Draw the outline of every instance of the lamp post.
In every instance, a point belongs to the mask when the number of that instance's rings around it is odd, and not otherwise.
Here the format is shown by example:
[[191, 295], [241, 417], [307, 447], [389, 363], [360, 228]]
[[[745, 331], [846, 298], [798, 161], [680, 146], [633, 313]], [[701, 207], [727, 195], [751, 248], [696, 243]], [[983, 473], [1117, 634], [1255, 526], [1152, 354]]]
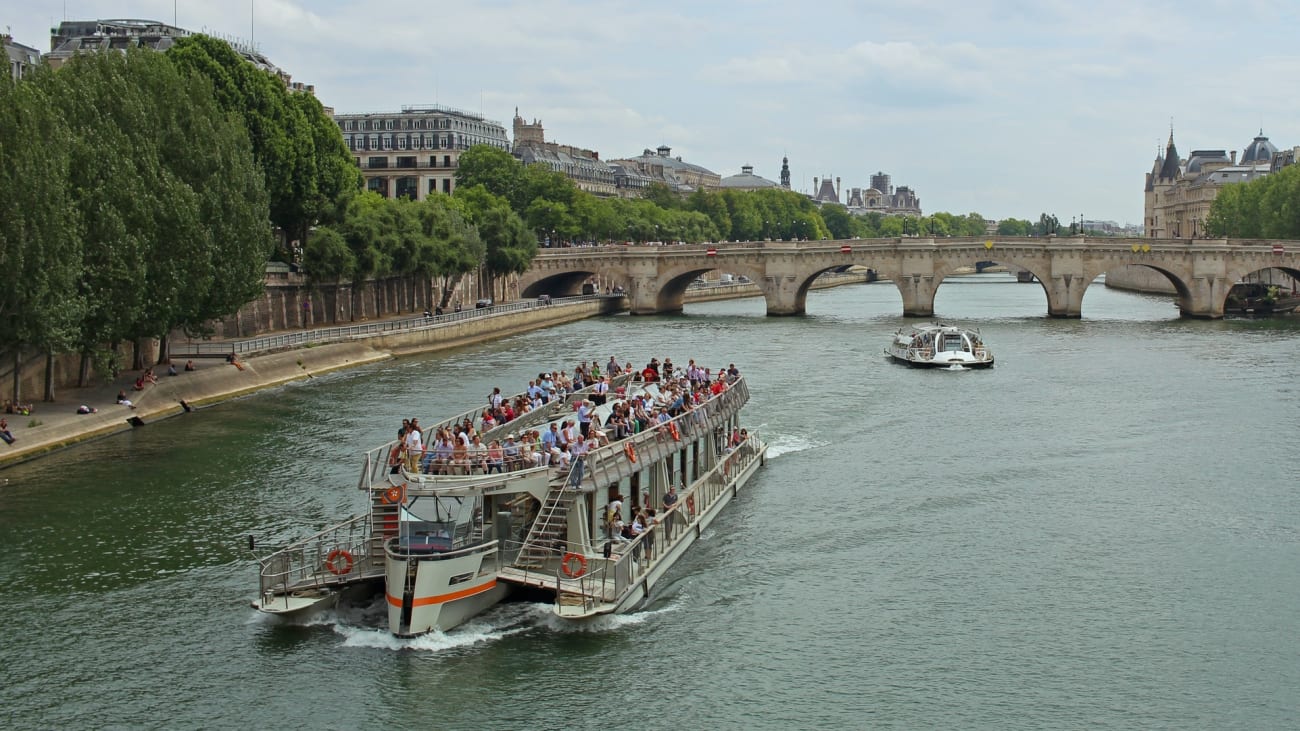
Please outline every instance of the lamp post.
[[1074, 217], [1072, 215], [1071, 230], [1071, 234], [1072, 236], [1076, 234], [1076, 221]]

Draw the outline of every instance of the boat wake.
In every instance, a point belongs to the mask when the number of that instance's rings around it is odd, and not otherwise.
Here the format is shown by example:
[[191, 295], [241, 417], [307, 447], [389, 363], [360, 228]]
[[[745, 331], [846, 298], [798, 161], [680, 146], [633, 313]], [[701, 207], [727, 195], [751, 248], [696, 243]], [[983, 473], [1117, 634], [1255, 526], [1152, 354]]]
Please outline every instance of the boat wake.
[[333, 630], [344, 638], [343, 646], [402, 651], [445, 652], [496, 641], [528, 631], [536, 626], [533, 615], [537, 606], [549, 613], [551, 605], [531, 604], [505, 604], [448, 632], [434, 631], [412, 638], [401, 638], [393, 636], [384, 625], [359, 626], [345, 623], [334, 623]]
[[830, 442], [818, 441], [796, 434], [783, 434], [778, 436], [768, 445], [767, 458], [772, 459], [786, 454], [800, 452], [827, 446]]

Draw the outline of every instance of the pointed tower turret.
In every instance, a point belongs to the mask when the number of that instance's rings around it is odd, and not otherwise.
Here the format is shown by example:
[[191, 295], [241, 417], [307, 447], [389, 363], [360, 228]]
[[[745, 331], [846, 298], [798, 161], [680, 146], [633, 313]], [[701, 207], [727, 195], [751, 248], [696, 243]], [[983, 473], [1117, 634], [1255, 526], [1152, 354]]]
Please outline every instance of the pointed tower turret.
[[1180, 159], [1174, 141], [1172, 124], [1168, 142], [1164, 157], [1158, 177], [1161, 180], [1176, 180], [1180, 174]]

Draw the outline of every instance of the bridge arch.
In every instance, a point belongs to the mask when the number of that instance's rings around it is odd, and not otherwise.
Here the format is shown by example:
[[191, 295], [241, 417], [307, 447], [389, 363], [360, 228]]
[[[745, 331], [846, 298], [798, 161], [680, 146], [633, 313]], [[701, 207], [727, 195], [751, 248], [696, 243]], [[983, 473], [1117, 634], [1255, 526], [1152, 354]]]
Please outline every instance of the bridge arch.
[[[684, 299], [686, 290], [695, 279], [711, 271], [720, 270], [717, 266], [704, 267], [700, 264], [683, 264], [669, 267], [661, 271], [657, 280], [653, 285], [653, 293], [639, 292], [635, 299], [648, 299], [647, 294], [653, 296], [654, 312], [681, 312], [684, 307]], [[763, 270], [741, 262], [728, 262], [726, 272], [747, 277], [753, 282], [761, 284], [764, 274]], [[637, 305], [634, 301], [632, 310], [634, 314], [639, 314]]]
[[583, 285], [594, 279], [600, 282], [618, 283], [626, 286], [627, 274], [621, 269], [605, 267], [590, 267], [548, 272], [530, 272], [520, 279], [520, 298], [525, 299], [532, 299], [542, 295], [549, 295], [553, 297], [563, 297], [583, 295]]

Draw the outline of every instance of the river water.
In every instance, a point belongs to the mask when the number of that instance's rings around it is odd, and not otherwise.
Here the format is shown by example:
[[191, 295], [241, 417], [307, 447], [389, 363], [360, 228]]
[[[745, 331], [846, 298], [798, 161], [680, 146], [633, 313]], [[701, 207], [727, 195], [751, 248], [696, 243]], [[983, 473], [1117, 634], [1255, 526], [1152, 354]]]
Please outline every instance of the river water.
[[[880, 352], [902, 320], [899, 294], [887, 282], [810, 293], [806, 317], [766, 318], [761, 298], [688, 306], [683, 316], [595, 319], [471, 348], [336, 373], [189, 414], [0, 472], [0, 588], [5, 614], [0, 645], [0, 698], [5, 728], [722, 728], [1296, 728], [1300, 720], [1300, 500], [1292, 462], [1300, 420], [1294, 374], [1300, 355], [1300, 319], [1181, 321], [1171, 299], [1090, 288], [1080, 320], [1048, 320], [1042, 288], [992, 274], [948, 280], [935, 301], [939, 318], [980, 327], [999, 363], [990, 371], [920, 371], [889, 364]], [[652, 356], [719, 367], [735, 361], [751, 382], [747, 422], [771, 444], [770, 460], [641, 611], [575, 628], [554, 623], [544, 605], [508, 604], [451, 633], [400, 641], [387, 635], [377, 608], [347, 612], [304, 627], [277, 624], [247, 608], [257, 584], [246, 536], [278, 543], [365, 509], [357, 483], [360, 451], [387, 440], [403, 416], [432, 420], [476, 406], [495, 385], [518, 392], [532, 373], [612, 355], [642, 365]]]

